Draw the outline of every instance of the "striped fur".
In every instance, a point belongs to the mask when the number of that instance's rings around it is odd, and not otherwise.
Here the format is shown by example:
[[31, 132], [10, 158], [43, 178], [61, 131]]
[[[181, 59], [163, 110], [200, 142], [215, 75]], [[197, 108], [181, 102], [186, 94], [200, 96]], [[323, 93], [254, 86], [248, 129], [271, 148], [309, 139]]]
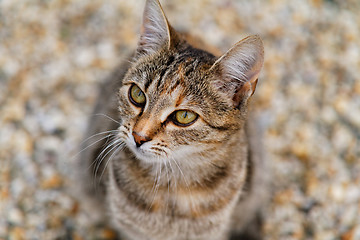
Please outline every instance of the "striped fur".
[[[142, 34], [133, 64], [121, 68], [127, 68], [126, 74], [121, 70], [106, 82], [101, 98], [95, 111], [103, 111], [107, 116], [116, 119], [117, 123], [106, 124], [92, 120], [90, 124], [90, 135], [96, 134], [96, 131], [114, 130], [111, 138], [98, 138], [97, 142], [84, 152], [83, 157], [85, 164], [90, 166], [90, 172], [104, 172], [92, 176], [100, 185], [105, 195], [111, 218], [114, 225], [125, 239], [136, 240], [195, 240], [209, 239], [220, 240], [228, 238], [232, 226], [237, 225], [232, 221], [235, 209], [251, 198], [250, 191], [245, 195], [246, 187], [255, 188], [253, 178], [254, 171], [258, 174], [256, 167], [250, 164], [252, 154], [249, 147], [249, 135], [246, 128], [247, 108], [247, 101], [254, 91], [263, 60], [263, 52], [261, 40], [256, 36], [250, 37], [240, 42], [219, 58], [205, 51], [193, 47], [169, 25], [158, 0], [148, 0], [145, 7]], [[198, 117], [194, 123], [185, 127], [174, 124], [173, 117], [176, 110], [187, 110], [197, 113]], [[145, 95], [147, 101], [143, 107], [134, 106], [129, 98], [129, 91], [134, 84], [140, 88]], [[255, 209], [248, 207], [254, 212], [237, 227], [240, 229], [248, 224], [254, 217]], [[133, 136], [135, 132], [147, 141], [138, 146]], [[117, 103], [110, 101], [117, 93]], [[247, 206], [244, 205], [242, 210], [245, 214]]]

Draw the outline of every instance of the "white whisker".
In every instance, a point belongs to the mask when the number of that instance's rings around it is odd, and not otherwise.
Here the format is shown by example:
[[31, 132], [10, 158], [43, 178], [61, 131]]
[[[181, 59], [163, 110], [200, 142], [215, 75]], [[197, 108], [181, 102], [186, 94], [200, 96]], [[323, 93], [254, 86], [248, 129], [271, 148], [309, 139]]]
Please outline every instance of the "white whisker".
[[165, 161], [167, 160], [163, 161], [165, 169], [165, 171], [167, 179], [167, 198], [165, 212], [169, 211], [168, 210], [169, 203], [170, 197], [170, 181], [168, 169], [167, 165], [167, 161]]
[[[105, 157], [115, 149], [117, 144], [122, 140], [118, 139], [114, 139], [111, 144], [107, 145], [108, 146], [104, 149], [102, 151], [99, 155], [95, 160], [95, 161], [97, 165], [94, 171], [94, 176], [96, 180], [97, 178], [97, 173], [103, 160], [105, 159]], [[100, 156], [102, 158], [99, 160]], [[111, 150], [108, 150], [109, 149]]]
[[177, 185], [176, 176], [174, 176], [175, 172], [173, 167], [171, 163], [171, 158], [170, 161], [168, 161], [172, 174], [173, 177], [172, 178], [174, 181], [174, 188], [172, 189], [176, 190]]
[[101, 180], [109, 163], [116, 154], [123, 149], [125, 143], [123, 142], [118, 142], [118, 143], [115, 147], [116, 149], [115, 150], [106, 162], [100, 177], [99, 182], [101, 182]]
[[120, 124], [118, 125], [122, 124], [118, 121], [117, 121], [109, 116], [106, 116], [108, 115], [101, 113], [97, 113], [99, 114], [93, 114], [96, 116], [102, 116], [108, 118], [108, 119], [113, 121], [114, 122]]
[[[88, 167], [87, 170], [91, 168], [94, 164], [98, 162], [99, 158], [103, 153], [104, 155], [104, 153], [108, 147], [108, 145], [106, 148], [102, 150], [102, 151], [96, 158]], [[110, 138], [110, 141], [115, 141], [115, 139], [113, 139], [117, 136], [109, 134], [108, 137], [107, 135], [108, 141], [107, 139], [106, 143], [103, 144], [103, 148], [108, 142]], [[103, 138], [101, 140], [105, 139], [107, 137]]]
[[84, 148], [72, 157], [70, 158], [73, 159], [74, 159], [80, 154], [84, 151], [101, 141], [112, 136], [114, 132], [116, 132], [119, 130], [110, 130], [112, 131], [107, 131], [95, 134], [91, 136], [84, 140], [81, 144], [83, 144], [87, 141], [92, 138], [100, 135], [110, 133], [104, 137], [101, 138], [93, 143], [92, 143]]
[[182, 176], [186, 186], [189, 193], [190, 198], [191, 202], [191, 208], [194, 209], [195, 209], [195, 206], [192, 194], [190, 188], [189, 184], [179, 164], [175, 158], [171, 158], [174, 162], [178, 168], [180, 172], [181, 176]]
[[98, 133], [95, 134], [87, 138], [80, 143], [83, 144], [87, 141], [94, 137], [104, 134], [117, 132], [120, 130], [116, 129], [115, 130], [111, 130]]
[[157, 163], [159, 171], [157, 169], [156, 172], [156, 177], [154, 182], [155, 186], [153, 197], [149, 210], [150, 212], [150, 209], [154, 202], [156, 198], [160, 185], [162, 171], [162, 167], [160, 163]]
[[[154, 195], [153, 195], [151, 203], [149, 207], [148, 212], [148, 214], [150, 210], [153, 205], [153, 204], [155, 200], [156, 195], [155, 190], [156, 192], [156, 186], [158, 182], [159, 172], [157, 168], [156, 167], [155, 173], [155, 177], [152, 189], [151, 188], [151, 192], [154, 192]], [[160, 165], [159, 163], [158, 165]]]
[[[97, 165], [94, 171], [94, 180], [95, 192], [97, 189], [97, 184], [101, 182], [101, 176], [99, 180], [98, 179], [97, 174], [100, 168], [101, 164], [108, 154], [115, 150], [119, 145], [118, 145], [121, 140], [117, 139], [118, 140], [114, 140], [108, 147], [111, 145], [112, 146], [110, 150], [100, 159], [102, 160], [94, 160], [97, 161]], [[106, 167], [107, 165], [106, 163], [103, 170], [103, 172]], [[112, 154], [114, 154], [113, 152]]]

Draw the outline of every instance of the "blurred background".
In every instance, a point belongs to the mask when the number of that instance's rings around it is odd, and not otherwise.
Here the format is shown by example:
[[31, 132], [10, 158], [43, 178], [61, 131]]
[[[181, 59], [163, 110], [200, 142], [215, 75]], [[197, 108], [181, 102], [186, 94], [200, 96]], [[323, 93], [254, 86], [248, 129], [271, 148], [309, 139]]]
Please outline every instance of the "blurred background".
[[[180, 0], [161, 0], [162, 4], [171, 23], [177, 29], [184, 30], [225, 51], [242, 38], [252, 34], [261, 35], [265, 45], [265, 63], [254, 99], [256, 109], [261, 111], [262, 122], [266, 129], [264, 140], [269, 160], [269, 170], [273, 176], [272, 200], [267, 208], [264, 230], [267, 239], [282, 239], [351, 240], [360, 238], [360, 1], [322, 0], [256, 0], [252, 1]], [[75, 1], [69, 0], [0, 0], [0, 239], [113, 239], [114, 233], [105, 226], [90, 221], [88, 213], [81, 210], [81, 201], [76, 200], [68, 191], [69, 187], [78, 184], [71, 180], [74, 164], [92, 107], [97, 97], [98, 86], [128, 54], [134, 50], [139, 34], [144, 1], [112, 0]]]

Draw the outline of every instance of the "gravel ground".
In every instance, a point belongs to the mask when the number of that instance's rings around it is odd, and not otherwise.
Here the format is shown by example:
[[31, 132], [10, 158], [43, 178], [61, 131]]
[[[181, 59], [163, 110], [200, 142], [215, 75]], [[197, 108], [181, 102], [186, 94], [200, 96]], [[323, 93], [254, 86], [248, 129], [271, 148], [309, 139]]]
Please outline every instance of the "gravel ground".
[[[186, 30], [225, 51], [233, 44], [247, 35], [258, 34], [263, 38], [266, 52], [265, 66], [260, 79], [254, 102], [257, 108], [262, 111], [262, 120], [266, 130], [265, 142], [273, 177], [273, 198], [267, 209], [264, 229], [267, 239], [282, 239], [351, 240], [360, 239], [360, 8], [360, 1], [320, 0], [305, 1], [263, 0], [246, 1], [184, 0], [162, 0], [164, 8], [172, 24], [179, 29]], [[77, 1], [65, 0], [0, 0], [0, 239], [114, 239], [114, 233], [104, 225], [94, 223], [68, 189], [77, 183], [70, 178], [74, 174], [73, 167], [87, 120], [96, 97], [98, 85], [124, 57], [136, 47], [144, 1], [110, 0]]]

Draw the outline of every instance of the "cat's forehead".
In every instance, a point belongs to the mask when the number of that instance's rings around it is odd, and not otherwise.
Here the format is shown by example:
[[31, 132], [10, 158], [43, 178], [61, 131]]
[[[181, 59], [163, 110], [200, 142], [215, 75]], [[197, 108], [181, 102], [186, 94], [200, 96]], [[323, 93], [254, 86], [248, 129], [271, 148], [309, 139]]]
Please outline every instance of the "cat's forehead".
[[185, 89], [185, 91], [203, 83], [207, 71], [215, 61], [215, 57], [207, 52], [189, 47], [181, 51], [173, 52], [160, 52], [156, 55], [140, 63], [137, 67], [137, 74], [139, 79], [136, 79], [143, 85], [146, 91], [152, 85], [156, 84], [156, 91], [163, 91], [168, 90], [172, 91], [175, 86], [182, 85]]

